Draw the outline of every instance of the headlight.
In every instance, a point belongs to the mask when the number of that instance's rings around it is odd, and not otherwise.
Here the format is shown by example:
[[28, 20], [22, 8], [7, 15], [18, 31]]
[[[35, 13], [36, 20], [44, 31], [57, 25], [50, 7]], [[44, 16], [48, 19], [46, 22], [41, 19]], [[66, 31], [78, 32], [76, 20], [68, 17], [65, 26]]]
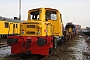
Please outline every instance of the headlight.
[[23, 36], [24, 32], [24, 31], [22, 31], [21, 33]]
[[37, 35], [40, 35], [40, 32], [38, 30]]

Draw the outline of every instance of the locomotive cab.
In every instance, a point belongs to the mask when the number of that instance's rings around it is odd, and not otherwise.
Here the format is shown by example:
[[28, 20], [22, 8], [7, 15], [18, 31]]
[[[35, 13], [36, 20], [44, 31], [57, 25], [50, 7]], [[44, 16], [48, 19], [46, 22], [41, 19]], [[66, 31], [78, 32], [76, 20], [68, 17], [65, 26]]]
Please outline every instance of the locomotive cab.
[[67, 29], [69, 33], [70, 33], [74, 32], [76, 28], [74, 24], [70, 23], [67, 23], [65, 27], [66, 31]]
[[12, 50], [11, 51], [12, 54], [25, 53], [37, 54], [44, 55], [48, 55], [51, 50], [55, 48], [60, 45], [61, 45], [63, 35], [62, 28], [62, 24], [63, 26], [61, 15], [59, 11], [55, 9], [49, 8], [36, 8], [38, 9], [33, 9], [28, 11], [28, 17], [27, 21], [23, 22], [20, 23], [20, 36], [9, 36], [7, 41], [9, 45], [11, 45]]

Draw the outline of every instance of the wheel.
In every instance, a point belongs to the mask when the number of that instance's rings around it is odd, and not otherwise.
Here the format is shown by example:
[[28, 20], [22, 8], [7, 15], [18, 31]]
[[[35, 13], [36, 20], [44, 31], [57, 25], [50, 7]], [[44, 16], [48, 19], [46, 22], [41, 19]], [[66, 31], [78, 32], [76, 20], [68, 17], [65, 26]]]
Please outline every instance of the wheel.
[[55, 36], [53, 42], [53, 47], [54, 49], [57, 48], [57, 47], [62, 45], [63, 39], [60, 37], [56, 38]]
[[53, 37], [53, 48], [54, 50], [57, 46], [57, 41], [56, 37]]
[[49, 54], [50, 54], [55, 50], [52, 48], [50, 49], [49, 50]]
[[62, 40], [61, 40], [57, 42], [57, 45], [60, 46], [62, 45]]

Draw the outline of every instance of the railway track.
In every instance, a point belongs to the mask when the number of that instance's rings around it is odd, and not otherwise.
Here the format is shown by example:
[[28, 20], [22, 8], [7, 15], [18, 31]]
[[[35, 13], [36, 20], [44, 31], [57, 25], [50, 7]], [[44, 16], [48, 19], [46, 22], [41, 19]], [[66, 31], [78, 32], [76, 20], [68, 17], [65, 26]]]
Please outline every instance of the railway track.
[[12, 55], [5, 57], [5, 59], [3, 60], [42, 60], [40, 59], [44, 58], [44, 56], [36, 55], [29, 55], [23, 54], [25, 55]]
[[5, 42], [4, 44], [0, 44], [0, 48], [4, 47], [8, 47], [8, 46]]
[[0, 39], [0, 48], [5, 47], [7, 47], [8, 46], [6, 40], [7, 39]]
[[44, 58], [44, 56], [38, 55], [34, 55], [30, 54], [32, 55], [25, 55], [21, 56], [21, 59], [23, 60], [27, 59], [25, 60], [42, 60], [40, 59]]

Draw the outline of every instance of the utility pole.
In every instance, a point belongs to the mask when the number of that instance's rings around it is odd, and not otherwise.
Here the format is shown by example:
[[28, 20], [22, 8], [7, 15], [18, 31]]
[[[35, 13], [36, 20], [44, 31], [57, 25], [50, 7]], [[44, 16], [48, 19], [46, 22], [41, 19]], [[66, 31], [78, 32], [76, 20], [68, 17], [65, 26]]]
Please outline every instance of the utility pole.
[[21, 0], [19, 0], [19, 18], [21, 21]]
[[67, 18], [67, 24], [68, 22], [68, 16]]

